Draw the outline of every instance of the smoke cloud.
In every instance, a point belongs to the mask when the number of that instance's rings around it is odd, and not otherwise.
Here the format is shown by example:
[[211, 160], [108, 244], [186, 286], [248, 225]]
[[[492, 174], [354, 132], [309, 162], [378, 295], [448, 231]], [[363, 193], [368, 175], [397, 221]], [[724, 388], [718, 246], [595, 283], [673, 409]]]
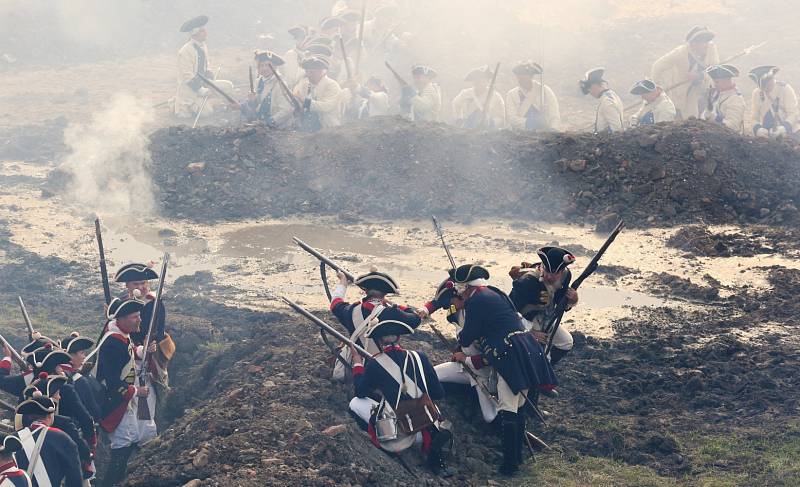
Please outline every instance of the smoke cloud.
[[109, 104], [93, 114], [88, 124], [72, 124], [65, 130], [64, 139], [71, 152], [60, 168], [72, 176], [71, 186], [68, 191], [69, 197], [89, 213], [113, 210], [115, 214], [151, 213], [154, 209], [152, 182], [148, 173], [150, 158], [147, 134], [154, 121], [154, 110], [147, 104], [128, 94], [121, 94], [114, 97]]

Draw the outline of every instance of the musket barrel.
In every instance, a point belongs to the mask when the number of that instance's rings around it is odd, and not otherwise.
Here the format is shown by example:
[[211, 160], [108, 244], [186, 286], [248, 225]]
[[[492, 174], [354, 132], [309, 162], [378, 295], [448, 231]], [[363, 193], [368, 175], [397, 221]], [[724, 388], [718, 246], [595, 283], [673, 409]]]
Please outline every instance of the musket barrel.
[[4, 346], [8, 348], [11, 353], [11, 357], [20, 367], [24, 371], [30, 368], [26, 361], [22, 357], [11, 345], [1, 334], [0, 337], [0, 341]]
[[281, 296], [280, 299], [298, 313], [310, 320], [343, 343], [353, 347], [357, 352], [367, 359], [371, 359], [372, 355], [366, 350], [358, 344], [353, 342], [333, 327], [309, 312], [299, 305], [285, 297]]
[[323, 262], [327, 265], [335, 270], [343, 273], [347, 278], [350, 282], [355, 282], [355, 277], [350, 273], [332, 261], [327, 257], [315, 249], [296, 237], [292, 237], [293, 241], [304, 250]]

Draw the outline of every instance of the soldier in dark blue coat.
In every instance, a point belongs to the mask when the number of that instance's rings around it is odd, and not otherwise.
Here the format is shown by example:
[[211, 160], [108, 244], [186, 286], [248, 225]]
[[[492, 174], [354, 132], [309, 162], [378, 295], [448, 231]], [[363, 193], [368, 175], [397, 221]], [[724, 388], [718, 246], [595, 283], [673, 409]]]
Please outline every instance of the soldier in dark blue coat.
[[[365, 338], [374, 340], [380, 351], [364, 366], [363, 359], [355, 350], [351, 350], [353, 357], [353, 373], [356, 396], [350, 403], [350, 410], [367, 425], [367, 429], [375, 445], [388, 451], [399, 452], [413, 445], [416, 434], [400, 434], [387, 436], [376, 425], [386, 417], [394, 417], [399, 404], [414, 399], [418, 399], [426, 395], [433, 401], [444, 397], [444, 392], [431, 363], [423, 353], [404, 350], [399, 343], [399, 336], [412, 333], [414, 329], [402, 321], [386, 320], [372, 325], [367, 332]], [[427, 464], [434, 472], [448, 474], [444, 461], [445, 451], [452, 445], [452, 434], [441, 426], [439, 409], [431, 401], [431, 409], [427, 411], [432, 423], [421, 430], [423, 442], [423, 452], [427, 454]], [[383, 399], [379, 402], [368, 397], [376, 391]]]
[[47, 343], [46, 345], [27, 355], [25, 359], [32, 369], [17, 375], [10, 375], [10, 359], [7, 355], [11, 352], [6, 352], [6, 356], [0, 363], [0, 389], [16, 396], [21, 399], [24, 390], [41, 372], [45, 372], [50, 375], [63, 375], [63, 371], [62, 366], [70, 363], [70, 356], [64, 352], [53, 347], [52, 343]]
[[[536, 253], [542, 262], [534, 264], [524, 262], [519, 266], [513, 266], [509, 273], [513, 280], [512, 290], [509, 296], [512, 302], [524, 319], [523, 323], [533, 334], [542, 345], [547, 346], [548, 334], [542, 331], [547, 313], [552, 311], [563, 296], [567, 296], [569, 311], [578, 303], [578, 292], [569, 287], [572, 274], [567, 267], [576, 261], [574, 255], [565, 249], [556, 247], [542, 247]], [[554, 336], [549, 358], [552, 366], [557, 363], [573, 348], [573, 338], [562, 322]]]
[[[369, 273], [359, 276], [354, 283], [366, 293], [365, 297], [360, 301], [352, 304], [345, 301], [348, 284], [348, 279], [342, 273], [338, 274], [339, 282], [331, 294], [330, 310], [347, 330], [350, 335], [350, 339], [367, 349], [371, 353], [377, 353], [379, 350], [372, 340], [365, 340], [364, 335], [373, 320], [393, 320], [405, 323], [412, 329], [416, 329], [421, 323], [421, 318], [415, 313], [413, 309], [406, 306], [392, 304], [385, 299], [388, 294], [397, 294], [399, 289], [397, 283], [388, 275], [372, 269]], [[344, 378], [344, 366], [337, 361], [333, 377], [340, 380]], [[349, 349], [344, 349], [344, 359], [349, 360], [350, 353]]]
[[96, 396], [96, 388], [90, 382], [90, 378], [80, 372], [86, 358], [87, 353], [94, 345], [94, 341], [88, 338], [80, 336], [78, 332], [73, 332], [70, 336], [60, 341], [60, 343], [65, 352], [69, 354], [71, 358], [71, 362], [65, 371], [70, 381], [84, 406], [95, 422], [99, 421], [101, 417], [100, 410]]
[[31, 487], [31, 482], [26, 472], [18, 468], [13, 454], [23, 449], [22, 444], [17, 436], [9, 435], [4, 435], [0, 441], [0, 487]]
[[[499, 472], [504, 475], [513, 475], [518, 469], [521, 462], [525, 427], [525, 417], [519, 409], [525, 404], [528, 390], [553, 391], [557, 381], [549, 363], [543, 355], [543, 350], [533, 336], [525, 330], [520, 317], [508, 296], [498, 289], [488, 285], [489, 272], [478, 265], [462, 265], [455, 271], [454, 278], [458, 298], [454, 298], [457, 307], [464, 307], [464, 326], [458, 334], [459, 345], [468, 347], [477, 341], [483, 363], [493, 367], [498, 375], [497, 391], [499, 404], [498, 409], [502, 424], [503, 462]], [[474, 357], [467, 357], [464, 353], [456, 352], [453, 357], [455, 361], [476, 363]]]
[[[52, 426], [54, 420], [56, 408], [55, 403], [50, 399], [42, 396], [38, 396], [24, 401], [17, 406], [16, 413], [22, 416], [22, 429], [17, 432], [23, 447], [15, 456], [17, 463], [21, 469], [27, 470], [32, 460], [36, 458], [32, 473], [33, 487], [60, 486], [63, 480], [65, 487], [82, 487], [83, 481], [76, 444], [61, 430]], [[37, 442], [42, 434], [46, 435], [36, 456]]]

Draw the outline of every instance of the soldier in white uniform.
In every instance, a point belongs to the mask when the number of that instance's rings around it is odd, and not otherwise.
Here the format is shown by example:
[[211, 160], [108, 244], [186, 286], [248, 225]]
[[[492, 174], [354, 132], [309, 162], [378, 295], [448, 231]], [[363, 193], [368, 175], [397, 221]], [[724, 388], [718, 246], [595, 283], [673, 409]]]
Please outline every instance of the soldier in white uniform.
[[[679, 119], [686, 119], [690, 117], [699, 117], [701, 100], [710, 81], [705, 72], [707, 68], [720, 62], [716, 45], [712, 41], [715, 35], [709, 28], [696, 26], [687, 34], [685, 43], [677, 47], [657, 60], [652, 67], [651, 78], [659, 85], [667, 88], [667, 94], [676, 106]], [[683, 84], [669, 89], [679, 83]]]
[[286, 52], [283, 56], [285, 63], [281, 73], [287, 85], [291, 88], [297, 84], [304, 74], [300, 64], [304, 56], [303, 51], [303, 45], [309, 34], [309, 27], [299, 24], [289, 28], [288, 33], [294, 38], [294, 47]]
[[436, 71], [427, 66], [419, 65], [412, 66], [413, 86], [404, 86], [400, 103], [403, 113], [408, 114], [412, 121], [427, 121], [432, 122], [439, 121], [442, 102], [441, 92], [439, 86], [432, 81], [437, 75]]
[[472, 83], [472, 87], [463, 90], [451, 101], [456, 125], [465, 128], [480, 128], [482, 122], [484, 127], [498, 129], [505, 127], [505, 104], [500, 94], [494, 88], [489, 103], [488, 114], [484, 117], [484, 108], [487, 98], [487, 94], [493, 73], [489, 66], [482, 66], [469, 72], [464, 80]]
[[744, 120], [747, 107], [744, 98], [739, 91], [733, 79], [739, 75], [739, 70], [731, 65], [724, 64], [710, 67], [707, 72], [713, 81], [713, 87], [709, 90], [708, 103], [703, 118], [725, 126], [741, 134], [744, 130]]
[[634, 84], [630, 91], [631, 94], [642, 97], [643, 103], [639, 111], [631, 117], [630, 123], [631, 127], [643, 125], [650, 125], [663, 122], [671, 122], [675, 121], [677, 116], [676, 109], [673, 103], [660, 86], [650, 79], [643, 79]]
[[293, 107], [286, 94], [271, 70], [270, 65], [281, 75], [278, 67], [284, 65], [284, 60], [276, 54], [270, 51], [256, 51], [254, 57], [257, 64], [258, 77], [255, 81], [255, 93], [250, 94], [247, 101], [241, 104], [242, 116], [249, 121], [258, 120], [270, 125], [280, 127], [287, 127], [293, 122]]
[[531, 131], [560, 131], [561, 124], [559, 104], [555, 94], [551, 88], [534, 79], [535, 76], [542, 76], [543, 68], [537, 63], [528, 60], [517, 63], [512, 71], [516, 78], [518, 86], [510, 90], [506, 95], [506, 114], [507, 122], [510, 128]]
[[[201, 76], [213, 81], [215, 85], [228, 94], [233, 94], [233, 84], [229, 81], [216, 79], [214, 72], [209, 70], [208, 50], [206, 44], [207, 34], [206, 25], [209, 19], [204, 14], [186, 22], [182, 25], [180, 31], [190, 33], [190, 38], [178, 52], [178, 66], [177, 89], [174, 102], [174, 114], [179, 117], [192, 117], [196, 115], [205, 97], [213, 93], [215, 94], [206, 102], [203, 113], [213, 113], [215, 101], [219, 101], [218, 95], [208, 88], [201, 79]], [[219, 107], [219, 102], [215, 105]]]
[[775, 75], [780, 69], [776, 66], [759, 66], [750, 71], [749, 76], [757, 85], [752, 94], [751, 103], [751, 128], [754, 135], [761, 137], [776, 137], [794, 133], [794, 127], [798, 119], [798, 103], [795, 91], [788, 83], [776, 80]]
[[387, 89], [382, 81], [376, 77], [371, 77], [364, 85], [360, 84], [354, 80], [347, 81], [348, 87], [342, 90], [342, 94], [345, 107], [345, 118], [352, 120], [358, 120], [372, 117], [389, 115], [390, 111], [390, 101]]
[[579, 81], [581, 90], [585, 95], [590, 94], [599, 100], [596, 111], [594, 126], [594, 133], [603, 133], [620, 132], [624, 130], [623, 117], [624, 108], [621, 100], [617, 94], [609, 88], [607, 83], [603, 78], [604, 68], [594, 68], [586, 73], [584, 79]]
[[341, 89], [338, 83], [327, 76], [327, 70], [330, 64], [325, 57], [312, 56], [304, 60], [301, 65], [307, 74], [293, 90], [295, 98], [299, 101], [303, 108], [300, 124], [300, 131], [315, 132], [322, 128], [333, 127], [341, 124]]

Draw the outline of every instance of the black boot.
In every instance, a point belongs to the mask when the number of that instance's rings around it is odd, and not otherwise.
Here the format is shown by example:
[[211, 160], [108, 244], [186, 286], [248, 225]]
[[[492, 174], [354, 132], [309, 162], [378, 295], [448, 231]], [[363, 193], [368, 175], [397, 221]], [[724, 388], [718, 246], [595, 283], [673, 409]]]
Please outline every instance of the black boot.
[[454, 474], [447, 468], [445, 460], [449, 455], [453, 444], [453, 438], [452, 434], [449, 430], [432, 428], [432, 439], [430, 448], [427, 459], [427, 466], [436, 474], [446, 477], [450, 477]]
[[506, 411], [500, 411], [503, 416], [502, 421], [502, 441], [503, 461], [499, 471], [500, 475], [511, 476], [518, 472], [519, 468], [519, 460], [521, 455], [519, 443], [519, 436], [518, 432], [519, 428], [518, 414]]
[[525, 447], [526, 441], [525, 437], [526, 431], [526, 418], [525, 414], [523, 410], [519, 410], [517, 414], [517, 423], [518, 427], [517, 432], [517, 443], [516, 450], [518, 453], [518, 457], [517, 461], [518, 465], [523, 464], [523, 452]]
[[131, 445], [131, 446], [110, 450], [110, 456], [106, 472], [99, 484], [102, 487], [115, 487], [122, 484], [127, 475], [128, 462], [137, 445]]

